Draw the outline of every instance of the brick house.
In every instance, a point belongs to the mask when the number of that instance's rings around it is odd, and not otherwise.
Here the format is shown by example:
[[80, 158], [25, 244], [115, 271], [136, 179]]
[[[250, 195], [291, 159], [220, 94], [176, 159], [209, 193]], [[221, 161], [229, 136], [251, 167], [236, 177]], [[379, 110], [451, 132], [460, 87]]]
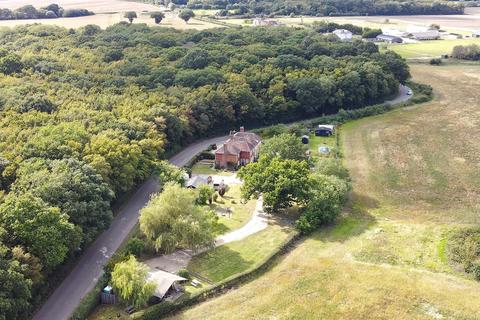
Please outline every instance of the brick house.
[[245, 132], [244, 127], [240, 127], [240, 131], [235, 133], [231, 132], [229, 137], [222, 146], [217, 149], [215, 153], [215, 168], [237, 168], [238, 166], [245, 165], [258, 159], [259, 151], [259, 147], [261, 143], [261, 139], [257, 134], [249, 132]]

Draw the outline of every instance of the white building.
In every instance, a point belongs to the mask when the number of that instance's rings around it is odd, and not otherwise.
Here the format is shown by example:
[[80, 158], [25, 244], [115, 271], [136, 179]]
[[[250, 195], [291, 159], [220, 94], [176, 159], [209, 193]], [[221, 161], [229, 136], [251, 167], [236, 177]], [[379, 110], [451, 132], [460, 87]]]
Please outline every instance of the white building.
[[353, 35], [354, 34], [350, 31], [345, 29], [337, 29], [332, 32], [332, 33], [336, 35], [336, 36], [340, 38], [340, 40], [345, 41], [349, 41], [352, 39]]
[[436, 40], [440, 38], [440, 33], [438, 30], [434, 29], [431, 29], [433, 30], [429, 30], [420, 32], [414, 32], [410, 33], [410, 34], [413, 39], [420, 40]]
[[284, 24], [276, 20], [270, 19], [258, 18], [254, 18], [256, 19], [253, 19], [252, 23], [254, 27], [263, 26], [283, 26]]
[[472, 37], [475, 38], [480, 38], [480, 30], [476, 30], [472, 32]]

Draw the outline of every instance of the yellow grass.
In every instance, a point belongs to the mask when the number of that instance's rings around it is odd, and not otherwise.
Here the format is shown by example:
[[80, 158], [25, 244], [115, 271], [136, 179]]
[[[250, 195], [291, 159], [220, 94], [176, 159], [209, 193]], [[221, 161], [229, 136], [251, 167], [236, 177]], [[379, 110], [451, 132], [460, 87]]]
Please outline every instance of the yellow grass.
[[480, 197], [478, 159], [480, 152], [480, 92], [476, 89], [480, 83], [480, 66], [462, 65], [438, 67], [415, 65], [412, 70], [415, 80], [433, 85], [437, 99], [433, 102], [350, 123], [341, 129], [341, 136], [347, 164], [353, 179], [353, 191], [352, 200], [343, 217], [334, 227], [322, 230], [309, 237], [262, 276], [247, 284], [222, 296], [208, 301], [173, 317], [179, 319], [480, 319], [480, 283], [449, 266], [445, 253], [445, 239], [451, 231], [465, 225], [478, 223]]

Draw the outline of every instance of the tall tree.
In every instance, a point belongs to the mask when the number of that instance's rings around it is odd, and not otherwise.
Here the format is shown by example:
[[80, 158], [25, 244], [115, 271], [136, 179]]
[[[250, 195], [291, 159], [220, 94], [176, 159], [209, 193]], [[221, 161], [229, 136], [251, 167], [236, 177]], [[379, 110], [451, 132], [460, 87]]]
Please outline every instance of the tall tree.
[[216, 216], [211, 212], [203, 209], [195, 204], [197, 197], [196, 192], [190, 189], [183, 188], [177, 184], [167, 184], [162, 193], [153, 197], [145, 208], [140, 211], [140, 229], [147, 237], [155, 242], [155, 246], [157, 250], [167, 253], [173, 252], [176, 248], [187, 248], [194, 249], [213, 246], [214, 241], [213, 228], [216, 221]]
[[64, 261], [69, 251], [78, 247], [79, 241], [78, 230], [75, 230], [74, 225], [68, 222], [68, 216], [61, 213], [58, 208], [50, 207], [40, 199], [28, 194], [19, 196], [12, 193], [6, 197], [4, 202], [0, 206], [0, 223], [10, 236], [8, 241], [10, 245], [22, 245], [30, 252], [39, 258], [47, 270], [50, 271]]
[[163, 19], [165, 18], [165, 14], [162, 12], [155, 12], [151, 13], [150, 17], [153, 18], [156, 24], [160, 24]]
[[302, 144], [301, 139], [293, 134], [284, 133], [284, 134], [277, 135], [271, 138], [266, 140], [262, 143], [260, 152], [265, 158], [272, 159], [275, 157], [279, 157], [283, 159], [298, 160], [306, 160], [306, 153], [307, 149], [306, 145]]
[[23, 162], [17, 173], [17, 179], [12, 188], [17, 193], [31, 193], [45, 201], [49, 205], [60, 208], [62, 212], [68, 215], [70, 221], [82, 229], [84, 242], [90, 242], [101, 231], [108, 227], [112, 218], [110, 204], [115, 194], [89, 164], [74, 159], [48, 160], [42, 160], [38, 158]]
[[251, 163], [240, 169], [237, 175], [245, 181], [242, 187], [242, 196], [246, 199], [256, 196], [263, 195], [265, 210], [271, 213], [275, 213], [280, 209], [284, 209], [290, 207], [296, 203], [301, 205], [305, 203], [308, 197], [309, 173], [309, 167], [306, 161], [291, 160], [287, 159], [285, 160], [278, 157], [272, 159], [262, 156], [257, 163]]
[[111, 279], [113, 287], [119, 294], [122, 299], [136, 307], [140, 307], [144, 306], [155, 290], [156, 285], [152, 282], [148, 282], [148, 267], [144, 264], [137, 261], [135, 257], [131, 255], [128, 260], [116, 264], [111, 275]]
[[179, 14], [179, 18], [183, 20], [184, 20], [187, 24], [189, 20], [195, 16], [195, 13], [190, 9], [183, 9]]
[[136, 17], [137, 19], [137, 15], [135, 11], [127, 11], [129, 12], [125, 12], [124, 17], [127, 18], [130, 23], [133, 23], [133, 21]]

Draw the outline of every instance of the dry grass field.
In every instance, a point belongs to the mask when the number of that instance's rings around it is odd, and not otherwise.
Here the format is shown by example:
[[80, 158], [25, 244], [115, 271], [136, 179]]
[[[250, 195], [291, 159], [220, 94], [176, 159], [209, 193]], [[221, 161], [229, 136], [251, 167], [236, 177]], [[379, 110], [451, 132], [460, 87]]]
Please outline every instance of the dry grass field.
[[[151, 26], [156, 25], [148, 12], [159, 11], [163, 11], [162, 7], [144, 3], [118, 0], [103, 0], [99, 1], [87, 0], [60, 0], [54, 2], [65, 8], [85, 8], [96, 13], [92, 16], [68, 18], [48, 19], [6, 20], [0, 21], [0, 27], [13, 27], [19, 25], [38, 23], [44, 24], [55, 25], [68, 28], [78, 28], [90, 24], [94, 24], [104, 28], [119, 22], [127, 20], [123, 16], [125, 11], [133, 11], [137, 12], [138, 18], [134, 20], [134, 23], [144, 23]], [[178, 13], [166, 12], [166, 17], [162, 21], [161, 26], [182, 29], [196, 29], [201, 30], [211, 28], [219, 27], [219, 25], [193, 19], [186, 23], [178, 17]], [[5, 8], [14, 9], [27, 4], [31, 4], [37, 7], [42, 7], [53, 2], [50, 0], [16, 0], [10, 1], [0, 0], [0, 8]]]
[[292, 252], [280, 259], [274, 267], [263, 275], [239, 288], [176, 315], [174, 319], [470, 319], [480, 319], [480, 284], [449, 265], [445, 251], [446, 236], [454, 229], [479, 222], [480, 183], [480, 110], [480, 65], [453, 65], [438, 67], [414, 64], [412, 71], [415, 80], [433, 85], [436, 97], [433, 102], [350, 123], [342, 128], [341, 134], [346, 164], [350, 170], [353, 181], [352, 200], [343, 217], [336, 225], [318, 232], [301, 242]]

